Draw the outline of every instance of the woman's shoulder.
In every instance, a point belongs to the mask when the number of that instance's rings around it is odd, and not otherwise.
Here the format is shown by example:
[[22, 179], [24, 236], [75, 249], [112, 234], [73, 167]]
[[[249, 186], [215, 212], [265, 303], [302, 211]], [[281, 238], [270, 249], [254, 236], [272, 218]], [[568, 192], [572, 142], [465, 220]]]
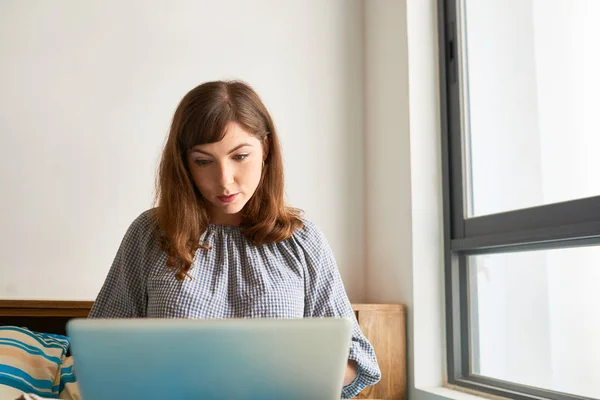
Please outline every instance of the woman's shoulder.
[[130, 229], [139, 230], [146, 230], [154, 227], [157, 222], [156, 215], [157, 208], [152, 208], [144, 211], [136, 217], [130, 225]]
[[335, 264], [333, 253], [328, 241], [323, 231], [314, 222], [301, 218], [304, 226], [295, 232], [293, 236], [294, 245], [299, 252], [302, 253], [302, 259], [305, 260], [307, 267], [314, 268], [324, 271]]
[[311, 247], [316, 250], [318, 248], [319, 250], [322, 246], [327, 245], [327, 241], [322, 230], [314, 223], [306, 218], [302, 217], [301, 219], [303, 226], [294, 232], [293, 237], [302, 244], [307, 245]]
[[156, 208], [152, 208], [145, 211], [138, 215], [130, 224], [127, 230], [126, 234], [126, 238], [141, 240], [148, 240], [156, 236], [158, 232], [158, 221], [156, 217]]

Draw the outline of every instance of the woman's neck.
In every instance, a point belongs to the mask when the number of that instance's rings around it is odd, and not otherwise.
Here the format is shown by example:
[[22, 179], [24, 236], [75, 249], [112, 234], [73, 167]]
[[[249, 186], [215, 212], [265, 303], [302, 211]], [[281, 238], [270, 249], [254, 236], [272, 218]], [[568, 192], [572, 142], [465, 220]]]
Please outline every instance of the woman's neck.
[[210, 215], [210, 219], [209, 221], [211, 224], [229, 226], [237, 226], [241, 225], [242, 221], [242, 217], [240, 213], [232, 214], [224, 214], [216, 214]]

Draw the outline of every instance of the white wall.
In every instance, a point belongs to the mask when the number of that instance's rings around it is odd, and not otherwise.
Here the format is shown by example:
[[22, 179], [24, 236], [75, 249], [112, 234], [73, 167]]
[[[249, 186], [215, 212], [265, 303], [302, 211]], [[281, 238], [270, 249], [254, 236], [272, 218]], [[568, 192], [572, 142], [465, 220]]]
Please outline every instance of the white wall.
[[173, 111], [184, 93], [203, 81], [225, 78], [241, 78], [254, 85], [273, 115], [284, 145], [288, 199], [324, 230], [334, 250], [351, 300], [363, 300], [364, 221], [362, 130], [362, 18], [360, 2], [347, 0], [283, 2], [277, 0], [233, 1], [88, 1], [22, 2], [14, 0], [0, 2], [0, 88], [0, 184], [2, 188], [0, 203], [1, 236], [0, 299], [93, 299], [100, 288], [126, 228], [133, 219], [152, 204], [154, 174]]
[[405, 302], [412, 294], [409, 276], [412, 263], [411, 250], [412, 243], [411, 198], [410, 186], [411, 180], [410, 160], [408, 74], [406, 18], [406, 6], [401, 2], [392, 2], [385, 0], [371, 0], [365, 2], [365, 144], [366, 177], [365, 184], [366, 203], [367, 283], [367, 300], [381, 302]]
[[365, 127], [367, 216], [367, 300], [371, 302], [403, 303], [407, 306], [408, 372], [409, 399], [430, 399], [445, 398], [420, 389], [439, 387], [444, 383], [443, 269], [441, 201], [441, 161], [440, 144], [437, 47], [437, 13], [435, 0], [410, 0], [403, 2], [380, 0], [370, 0], [365, 3], [365, 84], [366, 90]]

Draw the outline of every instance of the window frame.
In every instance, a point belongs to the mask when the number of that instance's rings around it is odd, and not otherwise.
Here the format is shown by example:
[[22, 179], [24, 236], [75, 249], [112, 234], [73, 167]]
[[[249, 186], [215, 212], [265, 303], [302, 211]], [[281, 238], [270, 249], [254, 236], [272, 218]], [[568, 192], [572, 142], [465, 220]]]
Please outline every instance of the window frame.
[[469, 273], [467, 258], [471, 255], [574, 247], [600, 244], [600, 196], [592, 197], [488, 215], [466, 218], [466, 202], [464, 173], [466, 157], [463, 142], [461, 76], [465, 71], [460, 71], [459, 34], [464, 31], [458, 29], [461, 21], [458, 17], [462, 0], [438, 0], [438, 31], [442, 168], [444, 235], [444, 262], [447, 369], [448, 383], [489, 394], [521, 400], [541, 399], [564, 400], [581, 400], [586, 398], [575, 395], [537, 388], [478, 375], [471, 373], [471, 358], [469, 312]]

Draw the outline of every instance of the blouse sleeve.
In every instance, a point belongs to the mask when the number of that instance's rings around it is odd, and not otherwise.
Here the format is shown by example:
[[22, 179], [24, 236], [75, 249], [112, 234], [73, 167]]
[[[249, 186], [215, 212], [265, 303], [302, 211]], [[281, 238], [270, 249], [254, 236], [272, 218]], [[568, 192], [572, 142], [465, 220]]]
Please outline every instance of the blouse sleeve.
[[145, 212], [136, 219], [128, 229], [121, 243], [105, 281], [93, 305], [88, 318], [141, 318], [146, 317], [147, 299], [146, 284], [147, 276], [144, 266], [148, 264], [146, 259], [148, 255], [149, 246], [153, 234], [150, 220], [149, 212]]
[[356, 361], [358, 368], [357, 378], [350, 385], [343, 387], [342, 398], [350, 398], [354, 397], [367, 386], [375, 384], [380, 380], [381, 374], [374, 351], [372, 346], [362, 333], [360, 329], [343, 284], [332, 252], [327, 241], [321, 231], [309, 223], [304, 223], [308, 225], [303, 229], [305, 238], [303, 245], [306, 251], [305, 302], [304, 317], [350, 317], [353, 323], [351, 346], [348, 359]]

